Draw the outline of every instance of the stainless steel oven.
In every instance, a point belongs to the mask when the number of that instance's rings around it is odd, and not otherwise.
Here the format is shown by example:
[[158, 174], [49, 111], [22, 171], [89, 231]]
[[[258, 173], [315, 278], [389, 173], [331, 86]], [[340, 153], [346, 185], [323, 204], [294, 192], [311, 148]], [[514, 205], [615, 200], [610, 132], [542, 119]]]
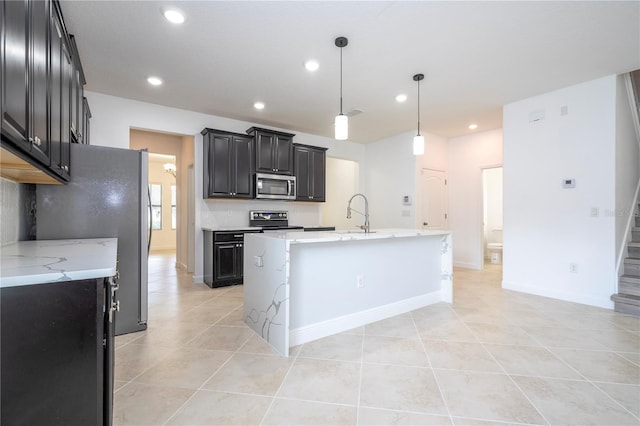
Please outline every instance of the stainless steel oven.
[[262, 199], [292, 200], [296, 200], [296, 178], [293, 176], [280, 175], [263, 173], [256, 173], [256, 185], [255, 198]]

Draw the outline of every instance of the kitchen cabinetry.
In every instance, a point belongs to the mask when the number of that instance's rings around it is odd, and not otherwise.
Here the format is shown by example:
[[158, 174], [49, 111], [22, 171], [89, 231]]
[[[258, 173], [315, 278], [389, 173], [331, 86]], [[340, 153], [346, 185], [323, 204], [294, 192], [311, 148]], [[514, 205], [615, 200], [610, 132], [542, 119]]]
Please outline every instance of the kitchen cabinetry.
[[204, 137], [203, 156], [204, 198], [253, 198], [254, 194], [253, 176], [254, 172], [253, 161], [253, 140], [250, 136], [206, 128], [201, 133]]
[[112, 293], [107, 279], [89, 279], [76, 281], [67, 281], [0, 288], [1, 385], [1, 401], [0, 424], [111, 425], [111, 408], [113, 385], [113, 322], [109, 321]]
[[[82, 141], [82, 135], [77, 130], [82, 120], [83, 105], [82, 101], [84, 78], [78, 55], [65, 28], [59, 3], [51, 0], [19, 0], [15, 1], [4, 1], [0, 4], [2, 31], [0, 38], [1, 96], [1, 141], [2, 155], [0, 176], [19, 182], [40, 183], [58, 183], [69, 179], [69, 149], [66, 143]], [[72, 133], [77, 137], [72, 140]]]
[[294, 168], [297, 185], [296, 201], [325, 202], [326, 161], [326, 148], [316, 147], [298, 144], [294, 144]]
[[239, 284], [243, 283], [243, 273], [244, 233], [251, 232], [261, 232], [258, 230], [238, 230], [220, 231], [204, 230], [204, 282], [211, 288]]
[[253, 136], [255, 145], [255, 164], [256, 172], [272, 173], [288, 175], [293, 175], [293, 140], [294, 134], [280, 132], [254, 127], [252, 127], [246, 132]]

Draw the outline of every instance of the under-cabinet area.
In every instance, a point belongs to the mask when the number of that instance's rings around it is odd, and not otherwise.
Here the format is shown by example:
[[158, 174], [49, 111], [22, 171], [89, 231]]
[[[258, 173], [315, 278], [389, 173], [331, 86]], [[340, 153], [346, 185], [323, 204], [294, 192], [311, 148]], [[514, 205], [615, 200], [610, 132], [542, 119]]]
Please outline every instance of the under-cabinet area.
[[87, 100], [84, 96], [85, 79], [76, 43], [75, 37], [67, 32], [59, 2], [55, 0], [26, 0], [22, 1], [3, 1], [0, 7], [1, 11], [0, 18], [3, 30], [0, 38], [0, 63], [2, 78], [0, 109], [1, 140], [0, 145], [0, 176], [20, 183], [62, 183], [68, 181], [70, 174], [70, 143], [89, 143], [89, 120], [91, 116]]
[[[315, 202], [324, 202], [326, 198], [326, 154], [327, 148], [293, 143], [294, 134], [285, 133], [256, 127], [252, 127], [243, 134], [208, 128], [202, 129], [203, 141], [203, 198], [208, 199], [216, 198], [225, 199], [246, 199], [263, 198]], [[271, 194], [264, 194], [260, 189], [261, 179], [281, 183], [284, 188]]]

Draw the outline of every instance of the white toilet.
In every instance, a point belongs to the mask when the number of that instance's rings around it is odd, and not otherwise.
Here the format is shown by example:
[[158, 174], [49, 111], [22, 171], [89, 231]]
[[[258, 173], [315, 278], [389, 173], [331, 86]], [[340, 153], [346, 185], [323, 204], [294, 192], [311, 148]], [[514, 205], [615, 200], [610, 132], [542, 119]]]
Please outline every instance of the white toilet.
[[493, 238], [493, 242], [487, 244], [487, 249], [490, 254], [490, 260], [492, 264], [502, 264], [502, 253], [503, 249], [502, 236], [502, 228], [494, 228], [492, 231]]

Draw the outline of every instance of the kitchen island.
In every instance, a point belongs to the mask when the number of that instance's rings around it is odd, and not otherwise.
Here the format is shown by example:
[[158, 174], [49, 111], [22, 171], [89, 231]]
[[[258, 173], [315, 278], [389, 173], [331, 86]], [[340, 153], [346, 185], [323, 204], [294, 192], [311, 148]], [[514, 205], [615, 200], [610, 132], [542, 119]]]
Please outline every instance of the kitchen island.
[[287, 356], [291, 347], [440, 302], [452, 302], [452, 263], [451, 234], [447, 231], [428, 231], [405, 229], [385, 229], [372, 232], [282, 232], [246, 235], [244, 247], [244, 306], [245, 322], [283, 356]]

